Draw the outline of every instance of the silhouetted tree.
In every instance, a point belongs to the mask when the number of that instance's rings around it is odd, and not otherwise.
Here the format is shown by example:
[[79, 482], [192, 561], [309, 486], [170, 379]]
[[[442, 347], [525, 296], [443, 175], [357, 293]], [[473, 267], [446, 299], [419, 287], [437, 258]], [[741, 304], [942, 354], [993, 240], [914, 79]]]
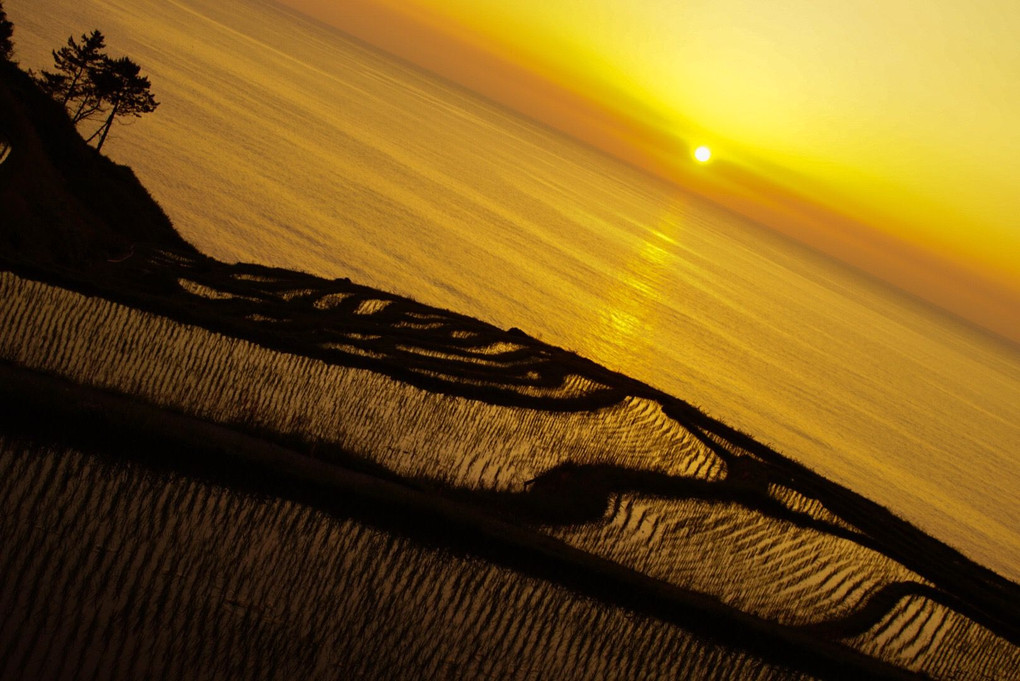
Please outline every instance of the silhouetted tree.
[[43, 71], [39, 82], [48, 93], [66, 107], [74, 124], [103, 112], [103, 100], [97, 94], [96, 79], [105, 67], [109, 59], [104, 53], [105, 39], [99, 30], [93, 30], [92, 34], [82, 34], [80, 44], [75, 41], [73, 36], [68, 38], [67, 45], [57, 50], [52, 51], [56, 72]]
[[13, 56], [13, 44], [12, 40], [13, 32], [13, 24], [8, 20], [2, 4], [2, 0], [0, 0], [0, 59], [7, 61], [11, 60]]
[[43, 71], [38, 81], [53, 98], [64, 105], [73, 123], [99, 118], [103, 121], [86, 141], [97, 140], [97, 149], [102, 149], [115, 118], [127, 116], [137, 117], [155, 110], [158, 104], [151, 92], [149, 79], [140, 75], [140, 67], [127, 57], [112, 59], [105, 54], [105, 38], [99, 30], [93, 30], [91, 34], [82, 34], [80, 44], [72, 36], [68, 38], [66, 46], [52, 52], [56, 71], [52, 72]]
[[105, 59], [103, 67], [94, 74], [95, 96], [101, 101], [110, 105], [105, 123], [86, 141], [90, 142], [98, 136], [97, 151], [101, 149], [106, 140], [115, 118], [127, 116], [139, 117], [143, 114], [153, 112], [159, 105], [150, 91], [151, 84], [148, 78], [140, 75], [140, 66], [125, 56], [115, 60]]

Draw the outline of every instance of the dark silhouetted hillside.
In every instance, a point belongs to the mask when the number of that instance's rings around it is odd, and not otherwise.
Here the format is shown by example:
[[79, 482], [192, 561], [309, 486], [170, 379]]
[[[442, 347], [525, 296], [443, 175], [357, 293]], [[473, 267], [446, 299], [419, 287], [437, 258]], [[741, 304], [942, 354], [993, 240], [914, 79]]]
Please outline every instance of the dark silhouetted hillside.
[[129, 168], [115, 163], [85, 144], [61, 107], [40, 90], [30, 76], [11, 63], [0, 63], [0, 133], [10, 141], [11, 153], [0, 169], [0, 256], [11, 261], [43, 265], [86, 267], [122, 256], [139, 244], [161, 244], [169, 248], [192, 250], [174, 231], [170, 220]]

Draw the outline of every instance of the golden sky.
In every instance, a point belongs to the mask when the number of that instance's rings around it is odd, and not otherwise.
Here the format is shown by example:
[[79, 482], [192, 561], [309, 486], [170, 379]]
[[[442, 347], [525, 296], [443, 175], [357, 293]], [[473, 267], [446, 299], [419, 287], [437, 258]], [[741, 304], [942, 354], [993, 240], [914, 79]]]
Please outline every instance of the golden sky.
[[[289, 5], [632, 163], [693, 190], [1008, 337], [1020, 343], [1020, 23], [1017, 0], [483, 0], [281, 0]], [[703, 143], [713, 148], [713, 161], [700, 167], [690, 152]]]

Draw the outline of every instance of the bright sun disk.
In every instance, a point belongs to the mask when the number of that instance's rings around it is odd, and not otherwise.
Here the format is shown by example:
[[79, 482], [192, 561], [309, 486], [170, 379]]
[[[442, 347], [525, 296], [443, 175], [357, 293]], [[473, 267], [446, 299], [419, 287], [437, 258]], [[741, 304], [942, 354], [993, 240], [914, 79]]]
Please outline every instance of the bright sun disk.
[[708, 147], [704, 146], [700, 146], [694, 151], [694, 156], [698, 161], [703, 163], [708, 161], [711, 157], [711, 151]]

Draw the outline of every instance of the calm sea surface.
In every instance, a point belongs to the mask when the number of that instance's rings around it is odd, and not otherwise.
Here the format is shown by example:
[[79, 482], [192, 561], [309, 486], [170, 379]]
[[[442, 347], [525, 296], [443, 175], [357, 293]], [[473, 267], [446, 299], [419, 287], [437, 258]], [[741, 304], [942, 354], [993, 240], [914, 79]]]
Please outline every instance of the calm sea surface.
[[162, 105], [156, 114], [115, 130], [107, 149], [114, 158], [132, 166], [189, 241], [219, 259], [253, 261], [351, 279], [510, 327], [573, 350], [689, 401], [892, 510], [1014, 580], [1020, 578], [1020, 354], [707, 202], [665, 185], [437, 79], [261, 0], [7, 0], [22, 67], [47, 68], [50, 50], [71, 35], [100, 27], [113, 54], [127, 54], [142, 64]]

